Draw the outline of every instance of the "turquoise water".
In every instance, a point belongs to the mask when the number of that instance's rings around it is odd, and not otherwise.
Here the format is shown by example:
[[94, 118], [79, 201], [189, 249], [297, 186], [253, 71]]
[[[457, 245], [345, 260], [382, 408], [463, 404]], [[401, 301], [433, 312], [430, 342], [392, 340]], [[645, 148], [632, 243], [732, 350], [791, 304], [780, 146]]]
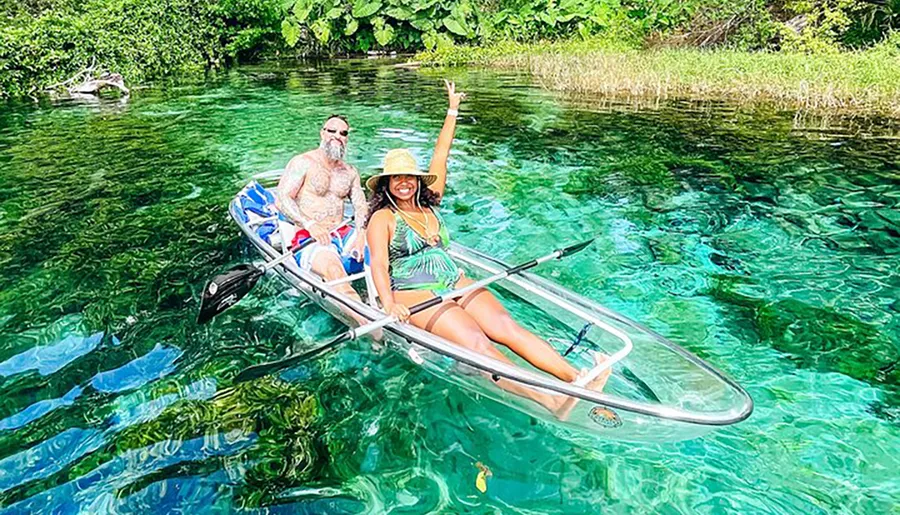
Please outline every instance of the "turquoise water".
[[[350, 160], [366, 174], [389, 148], [411, 147], [425, 163], [446, 107], [439, 74], [359, 61], [285, 68], [244, 68], [201, 82], [176, 81], [140, 90], [130, 99], [0, 107], [0, 513], [220, 512], [238, 509], [284, 513], [440, 512], [889, 513], [900, 505], [900, 349], [900, 165], [895, 121], [875, 119], [813, 118], [719, 104], [600, 102], [565, 98], [536, 89], [523, 77], [476, 70], [447, 72], [468, 94], [454, 150], [445, 216], [457, 241], [513, 262], [593, 233], [599, 239], [592, 249], [563, 262], [544, 265], [537, 273], [646, 324], [717, 366], [745, 386], [757, 404], [751, 419], [696, 440], [658, 445], [616, 443], [575, 435], [448, 384], [393, 353], [377, 353], [360, 343], [283, 375], [231, 388], [231, 378], [243, 368], [313, 344], [339, 332], [341, 325], [273, 280], [263, 281], [249, 298], [206, 327], [194, 325], [200, 289], [208, 276], [254, 256], [226, 214], [227, 202], [252, 176], [283, 166], [294, 153], [314, 147], [322, 117], [340, 111], [352, 117]], [[475, 487], [480, 465], [492, 471], [483, 494]]]

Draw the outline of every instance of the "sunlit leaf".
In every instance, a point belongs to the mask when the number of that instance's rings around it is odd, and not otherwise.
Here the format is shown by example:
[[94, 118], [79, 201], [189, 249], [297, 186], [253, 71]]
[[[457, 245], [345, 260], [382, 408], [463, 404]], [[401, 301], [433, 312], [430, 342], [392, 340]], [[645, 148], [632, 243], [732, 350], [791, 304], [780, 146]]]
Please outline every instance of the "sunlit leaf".
[[382, 27], [374, 32], [376, 40], [381, 46], [385, 46], [389, 44], [392, 40], [394, 36], [394, 30], [390, 24], [384, 23]]
[[421, 36], [422, 42], [427, 50], [432, 50], [436, 47], [438, 38], [436, 32], [432, 31], [423, 32]]
[[468, 33], [467, 29], [457, 20], [449, 17], [443, 19], [443, 25], [452, 33], [461, 36], [466, 37]]
[[331, 30], [330, 23], [326, 20], [320, 18], [311, 24], [310, 26], [316, 38], [320, 43], [324, 44], [328, 43], [331, 34]]
[[359, 21], [354, 18], [350, 18], [345, 28], [344, 33], [345, 36], [350, 36], [354, 34], [357, 30], [359, 26]]
[[546, 11], [539, 14], [538, 18], [545, 23], [551, 26], [555, 26], [556, 22], [556, 18], [553, 12], [549, 11]]
[[427, 32], [431, 31], [435, 28], [434, 23], [430, 20], [426, 18], [416, 18], [418, 19], [411, 20], [410, 23], [413, 27], [422, 32]]
[[352, 14], [355, 18], [366, 18], [375, 14], [381, 8], [382, 4], [380, 0], [377, 0], [370, 2], [366, 0], [358, 0], [353, 3]]
[[304, 23], [307, 19], [313, 7], [313, 6], [310, 0], [298, 0], [296, 4], [294, 4], [293, 11], [297, 23]]
[[438, 50], [441, 50], [453, 47], [454, 43], [453, 39], [445, 33], [437, 33], [437, 42], [436, 46]]
[[409, 20], [413, 17], [414, 13], [412, 10], [406, 7], [393, 7], [385, 10], [385, 15], [400, 20]]
[[299, 25], [291, 19], [285, 19], [282, 23], [282, 34], [289, 47], [294, 47], [298, 41], [301, 33]]
[[436, 4], [438, 0], [414, 0], [410, 5], [413, 11], [418, 12], [428, 9]]

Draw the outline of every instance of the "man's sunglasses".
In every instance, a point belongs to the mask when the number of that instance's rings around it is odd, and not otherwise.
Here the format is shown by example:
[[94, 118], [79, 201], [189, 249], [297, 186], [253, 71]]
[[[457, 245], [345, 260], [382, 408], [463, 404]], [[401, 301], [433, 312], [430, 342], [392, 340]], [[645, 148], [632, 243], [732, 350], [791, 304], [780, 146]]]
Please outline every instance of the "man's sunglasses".
[[338, 134], [338, 133], [342, 136], [346, 137], [349, 133], [349, 130], [341, 130], [326, 128], [322, 128], [327, 132], [333, 134]]

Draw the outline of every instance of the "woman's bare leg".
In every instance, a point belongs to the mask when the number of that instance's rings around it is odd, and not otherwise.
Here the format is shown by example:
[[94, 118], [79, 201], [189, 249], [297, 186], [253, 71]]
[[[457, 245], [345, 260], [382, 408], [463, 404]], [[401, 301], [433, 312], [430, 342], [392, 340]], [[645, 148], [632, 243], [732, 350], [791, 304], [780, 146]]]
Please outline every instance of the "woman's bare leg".
[[[566, 382], [573, 382], [579, 372], [545, 341], [523, 328], [513, 320], [506, 309], [488, 290], [476, 290], [458, 301], [465, 306], [465, 311], [474, 319], [489, 338], [504, 345], [536, 367]], [[473, 283], [469, 278], [461, 278], [457, 284], [457, 288]]]
[[[581, 399], [574, 397], [569, 397], [562, 403], [556, 412], [557, 417], [563, 421], [567, 420], [569, 415], [574, 407]], [[584, 387], [588, 389], [599, 392], [602, 391], [611, 374], [611, 369], [607, 369]], [[593, 354], [595, 363], [594, 366], [596, 366], [607, 360], [608, 356], [595, 352]], [[588, 373], [587, 369], [584, 373]]]
[[[536, 367], [556, 376], [560, 379], [569, 382], [575, 381], [579, 375], [578, 371], [545, 341], [539, 338], [516, 323], [502, 304], [486, 289], [479, 289], [458, 300], [491, 340], [502, 343]], [[556, 416], [565, 421], [580, 399], [568, 396], [555, 412]], [[597, 392], [602, 391], [612, 371], [608, 369], [584, 387]], [[606, 360], [607, 356], [595, 353], [595, 366]], [[471, 279], [461, 278], [456, 287], [462, 287], [472, 283]]]
[[[311, 270], [323, 278], [326, 282], [347, 277], [347, 275], [340, 258], [337, 253], [331, 250], [325, 250], [319, 252], [314, 258], [311, 263]], [[334, 286], [337, 291], [357, 301], [363, 302], [359, 295], [348, 281]], [[369, 320], [359, 315], [350, 309], [341, 305], [340, 308], [343, 312], [354, 319], [361, 326], [369, 323]], [[380, 338], [373, 334], [376, 340], [380, 340]]]
[[[453, 301], [447, 301], [438, 306], [413, 315], [409, 320], [412, 324], [449, 340], [459, 345], [506, 363], [513, 364], [505, 355], [495, 348], [490, 340], [471, 317]], [[506, 379], [502, 378], [494, 382], [501, 388], [517, 395], [536, 401], [554, 414], [567, 402], [565, 397], [546, 394]], [[393, 293], [396, 302], [409, 306], [433, 297], [429, 291], [399, 291]], [[440, 317], [432, 321], [432, 316], [441, 311]]]

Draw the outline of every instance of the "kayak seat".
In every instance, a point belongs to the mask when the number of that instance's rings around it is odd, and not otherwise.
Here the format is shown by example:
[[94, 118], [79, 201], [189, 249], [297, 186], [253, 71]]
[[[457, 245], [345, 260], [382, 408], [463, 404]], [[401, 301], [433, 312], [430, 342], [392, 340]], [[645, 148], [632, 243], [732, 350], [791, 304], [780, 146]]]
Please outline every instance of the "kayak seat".
[[244, 222], [256, 225], [256, 233], [265, 241], [273, 245], [281, 243], [282, 249], [286, 251], [282, 242], [273, 241], [272, 237], [278, 230], [278, 219], [281, 218], [274, 206], [275, 199], [273, 194], [256, 181], [252, 181], [243, 188], [238, 195], [241, 209], [237, 212]]
[[[296, 230], [296, 226], [289, 221], [274, 208], [275, 198], [272, 192], [264, 187], [257, 181], [253, 180], [249, 183], [239, 192], [238, 197], [240, 208], [237, 213], [242, 222], [255, 227], [256, 234], [265, 241], [274, 247], [280, 247], [281, 252], [286, 252]], [[378, 308], [376, 291], [369, 266], [369, 253], [367, 248], [364, 254], [363, 269], [369, 306]]]

